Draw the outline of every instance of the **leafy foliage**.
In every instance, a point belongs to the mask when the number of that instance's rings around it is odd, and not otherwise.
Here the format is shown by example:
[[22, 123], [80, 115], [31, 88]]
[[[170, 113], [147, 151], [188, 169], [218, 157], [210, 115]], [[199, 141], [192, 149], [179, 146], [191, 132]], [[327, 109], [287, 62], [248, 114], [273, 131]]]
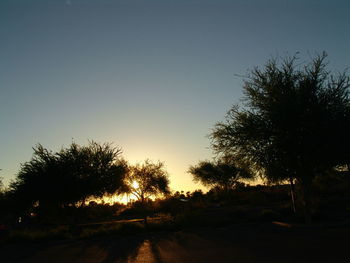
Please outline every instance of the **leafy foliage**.
[[200, 182], [204, 185], [210, 187], [219, 187], [223, 189], [230, 189], [234, 188], [239, 181], [243, 179], [249, 179], [253, 176], [245, 170], [241, 168], [239, 168], [232, 164], [221, 162], [216, 162], [216, 163], [205, 161], [201, 161], [196, 166], [192, 166], [189, 168], [189, 172], [193, 177], [195, 182]]
[[90, 142], [88, 146], [80, 146], [74, 143], [68, 148], [55, 153], [46, 149], [40, 144], [34, 148], [34, 152], [32, 160], [23, 164], [22, 165], [16, 179], [11, 185], [12, 191], [17, 198], [18, 202], [27, 207], [39, 202], [40, 206], [65, 205], [79, 203], [83, 204], [87, 197], [101, 197], [106, 194], [112, 194], [119, 191], [122, 187], [126, 168], [124, 161], [120, 160], [119, 157], [121, 150], [113, 147], [109, 144], [99, 144], [95, 142]]
[[128, 188], [127, 192], [133, 194], [139, 201], [144, 202], [148, 198], [152, 196], [164, 195], [170, 193], [169, 184], [168, 174], [164, 167], [164, 163], [160, 162], [154, 163], [147, 159], [143, 164], [137, 164], [129, 168], [129, 171], [126, 177], [126, 184]]
[[268, 179], [277, 180], [292, 177], [300, 179], [311, 178], [339, 164], [345, 163], [349, 156], [349, 150], [345, 145], [350, 129], [350, 103], [348, 91], [350, 83], [347, 75], [341, 74], [337, 77], [331, 76], [326, 69], [325, 59], [326, 55], [324, 54], [315, 58], [311, 64], [299, 69], [296, 65], [296, 58], [285, 59], [281, 65], [277, 64], [276, 60], [270, 60], [262, 71], [256, 67], [246, 81], [244, 87], [245, 96], [244, 101], [244, 107], [235, 106], [228, 113], [225, 121], [217, 124], [211, 134], [212, 146], [216, 154], [232, 155], [249, 164], [259, 170], [263, 170]]
[[278, 65], [277, 60], [270, 60], [262, 70], [255, 68], [245, 81], [244, 88], [245, 97], [243, 107], [235, 106], [229, 111], [224, 122], [218, 122], [211, 134], [212, 146], [216, 154], [227, 156], [233, 156], [243, 163], [247, 163], [254, 171], [260, 171], [269, 181], [279, 181], [294, 178], [302, 185], [305, 209], [309, 211], [311, 185], [315, 176], [323, 174], [337, 166], [347, 164], [350, 154], [348, 142], [348, 136], [350, 132], [350, 105], [349, 90], [350, 82], [349, 77], [344, 73], [334, 77], [326, 69], [326, 54], [323, 53], [312, 60], [310, 64], [303, 67], [296, 65], [296, 57], [284, 59], [282, 63]]

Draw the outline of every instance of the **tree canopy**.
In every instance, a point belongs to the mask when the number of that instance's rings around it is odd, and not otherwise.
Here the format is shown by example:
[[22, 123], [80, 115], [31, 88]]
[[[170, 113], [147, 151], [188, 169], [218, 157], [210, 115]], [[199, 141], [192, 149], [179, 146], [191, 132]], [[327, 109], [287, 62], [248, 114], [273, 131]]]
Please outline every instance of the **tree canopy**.
[[238, 167], [233, 164], [227, 163], [221, 161], [215, 162], [203, 161], [195, 165], [190, 167], [188, 172], [192, 175], [195, 182], [201, 182], [204, 186], [213, 187], [219, 187], [222, 189], [233, 189], [238, 182], [243, 179], [248, 179], [252, 178], [252, 175], [244, 169]]
[[149, 160], [145, 160], [145, 162], [141, 164], [139, 163], [133, 166], [130, 166], [126, 178], [126, 184], [128, 188], [127, 192], [133, 194], [139, 201], [144, 202], [148, 198], [152, 196], [164, 195], [170, 193], [169, 185], [169, 181], [168, 174], [164, 166], [164, 162], [159, 162], [155, 163]]
[[11, 185], [12, 191], [19, 199], [21, 203], [25, 203], [29, 206], [37, 202], [41, 205], [61, 205], [74, 204], [80, 201], [83, 205], [87, 197], [101, 197], [106, 194], [112, 194], [118, 192], [123, 186], [123, 181], [126, 170], [125, 164], [120, 158], [121, 150], [112, 146], [107, 143], [102, 145], [95, 142], [90, 142], [88, 146], [80, 146], [73, 142], [68, 149], [67, 148], [55, 153], [46, 149], [40, 144], [33, 149], [34, 153], [32, 159], [28, 162], [22, 164], [16, 179]]
[[349, 77], [344, 73], [333, 76], [326, 68], [327, 64], [324, 60], [328, 57], [324, 54], [316, 56], [308, 65], [298, 65], [296, 57], [286, 58], [280, 63], [275, 59], [269, 60], [263, 69], [255, 68], [248, 76], [244, 84], [244, 92], [243, 105], [232, 107], [227, 114], [225, 121], [217, 123], [211, 134], [212, 146], [215, 154], [233, 156], [243, 162], [247, 163], [257, 171], [262, 172], [267, 179], [274, 181], [283, 180], [287, 178], [296, 178], [304, 188], [304, 193], [307, 197], [314, 176], [322, 174], [338, 165], [346, 164], [349, 159], [348, 135], [350, 134], [350, 120]]

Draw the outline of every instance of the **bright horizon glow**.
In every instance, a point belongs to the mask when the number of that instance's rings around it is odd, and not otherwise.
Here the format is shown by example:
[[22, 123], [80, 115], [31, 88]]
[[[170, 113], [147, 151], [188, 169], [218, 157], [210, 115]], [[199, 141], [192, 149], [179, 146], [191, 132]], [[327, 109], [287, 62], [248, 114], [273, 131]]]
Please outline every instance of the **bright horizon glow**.
[[4, 178], [5, 185], [15, 178], [21, 164], [31, 159], [33, 152], [32, 147], [39, 143], [49, 150], [58, 151], [62, 147], [69, 147], [72, 140], [81, 145], [86, 145], [89, 139], [100, 143], [111, 142], [123, 149], [122, 157], [130, 163], [141, 163], [146, 159], [163, 161], [170, 176], [170, 188], [174, 191], [191, 191], [205, 188], [199, 184], [195, 184], [187, 170], [202, 160], [210, 160], [213, 156], [207, 136], [215, 123], [222, 120], [232, 105], [240, 102], [242, 95], [242, 76], [250, 69], [262, 65], [273, 56], [293, 55], [300, 51], [300, 61], [306, 61], [316, 52], [326, 51], [329, 55], [329, 69], [336, 72], [350, 66], [350, 35], [343, 32], [348, 32], [350, 2], [338, 0], [333, 1], [271, 0], [266, 1], [190, 0], [165, 1], [155, 0], [142, 1], [82, 0], [67, 1], [53, 0], [46, 1], [36, 0], [1, 0], [0, 5], [0, 32], [1, 36], [0, 121], [1, 125], [0, 148], [0, 177]]
[[86, 202], [86, 204], [89, 204], [89, 202], [93, 201], [99, 204], [104, 203], [108, 203], [111, 205], [118, 203], [126, 204], [131, 201], [135, 201], [135, 199], [134, 198], [130, 198], [130, 195], [124, 194], [120, 195], [117, 195], [105, 196], [101, 198], [89, 198]]

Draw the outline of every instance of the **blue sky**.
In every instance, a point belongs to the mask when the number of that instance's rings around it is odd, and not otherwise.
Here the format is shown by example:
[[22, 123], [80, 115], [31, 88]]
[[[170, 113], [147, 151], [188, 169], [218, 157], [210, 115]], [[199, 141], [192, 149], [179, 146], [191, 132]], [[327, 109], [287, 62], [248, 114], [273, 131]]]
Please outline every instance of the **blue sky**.
[[212, 157], [207, 136], [215, 123], [223, 119], [227, 110], [242, 97], [242, 76], [255, 66], [262, 66], [270, 57], [290, 55], [300, 51], [300, 62], [308, 61], [315, 52], [327, 51], [330, 60], [329, 69], [339, 72], [350, 66], [349, 1], [233, 1], [183, 0], [170, 1], [139, 0], [129, 1], [57, 0], [37, 1], [1, 0], [0, 5], [0, 163], [0, 175], [6, 183], [15, 177], [21, 163], [31, 159], [33, 146], [39, 143], [54, 151], [69, 145], [73, 140], [80, 144], [86, 144], [89, 138], [99, 142], [112, 142], [123, 149], [124, 157], [132, 163], [142, 161], [147, 158], [164, 161], [170, 174], [171, 187], [176, 190], [191, 190], [201, 187], [192, 183], [192, 178], [186, 172], [190, 165]]

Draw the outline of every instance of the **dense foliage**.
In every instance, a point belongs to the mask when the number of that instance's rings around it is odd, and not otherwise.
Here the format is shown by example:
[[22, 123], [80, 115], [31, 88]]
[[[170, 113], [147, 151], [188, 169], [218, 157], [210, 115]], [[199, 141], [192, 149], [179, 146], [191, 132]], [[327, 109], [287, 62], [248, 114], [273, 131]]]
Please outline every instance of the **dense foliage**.
[[22, 165], [16, 179], [11, 185], [12, 191], [18, 202], [18, 205], [23, 205], [30, 207], [36, 204], [42, 207], [49, 206], [49, 207], [56, 206], [73, 205], [79, 203], [83, 206], [87, 197], [101, 197], [106, 194], [113, 194], [122, 189], [124, 177], [126, 172], [126, 165], [120, 158], [121, 150], [113, 147], [109, 144], [99, 144], [95, 142], [90, 142], [89, 146], [82, 146], [72, 143], [70, 147], [55, 153], [45, 149], [41, 144], [34, 148], [33, 158]]
[[214, 162], [202, 161], [195, 166], [191, 166], [188, 171], [193, 177], [195, 182], [201, 182], [204, 186], [211, 187], [219, 187], [223, 189], [233, 189], [237, 184], [241, 180], [247, 179], [251, 179], [253, 176], [244, 169], [237, 167], [233, 164], [222, 162]]
[[305, 209], [309, 212], [310, 198], [310, 191], [313, 179], [317, 176], [323, 174], [337, 166], [348, 162], [350, 154], [348, 143], [348, 136], [350, 132], [350, 117], [349, 78], [345, 73], [334, 77], [327, 71], [325, 62], [326, 54], [322, 54], [303, 67], [296, 64], [297, 58], [287, 58], [279, 65], [276, 60], [270, 60], [263, 69], [255, 68], [248, 77], [244, 85], [244, 106], [234, 106], [228, 113], [225, 121], [217, 123], [211, 135], [213, 149], [217, 154], [234, 157], [242, 162], [248, 163], [253, 170], [262, 172], [266, 178], [272, 181], [278, 181], [290, 178], [294, 178], [302, 185]]
[[129, 167], [129, 171], [126, 177], [126, 183], [128, 187], [128, 192], [134, 195], [139, 201], [144, 202], [148, 198], [153, 196], [154, 197], [161, 195], [170, 194], [169, 184], [169, 180], [167, 171], [165, 170], [164, 163], [160, 162], [154, 163], [147, 159], [143, 164], [138, 164]]

